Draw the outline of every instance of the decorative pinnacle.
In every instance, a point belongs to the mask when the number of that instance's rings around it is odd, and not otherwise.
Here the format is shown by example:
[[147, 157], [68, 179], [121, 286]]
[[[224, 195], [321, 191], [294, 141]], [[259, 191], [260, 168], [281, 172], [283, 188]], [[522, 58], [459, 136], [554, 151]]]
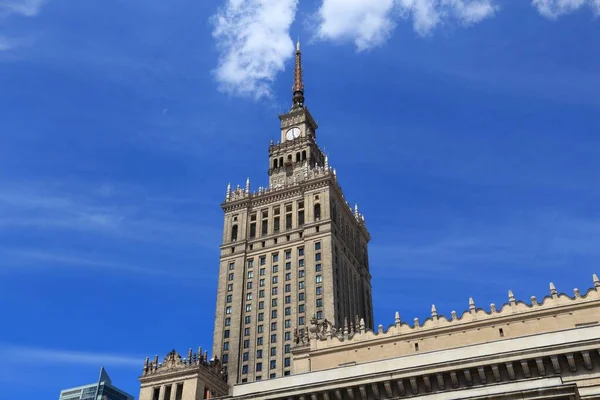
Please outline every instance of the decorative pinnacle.
[[512, 290], [509, 290], [508, 292], [509, 302], [515, 302], [515, 298], [513, 293]]
[[246, 185], [245, 192], [248, 193], [250, 192], [250, 179], [248, 176], [246, 183]]
[[226, 199], [229, 200], [231, 195], [231, 184], [229, 183], [228, 182], [226, 194]]
[[435, 305], [432, 305], [431, 310], [431, 314], [433, 318], [437, 317], [437, 311]]
[[395, 314], [395, 324], [398, 325], [399, 325], [401, 321], [400, 319], [400, 315], [398, 311], [396, 311]]
[[598, 274], [593, 274], [593, 279], [594, 287], [600, 287], [600, 281], [597, 275]]
[[551, 294], [552, 297], [557, 296], [557, 291], [555, 286], [551, 281], [549, 285]]
[[469, 298], [469, 307], [471, 310], [475, 310], [475, 304], [473, 298]]
[[294, 83], [292, 88], [293, 96], [293, 109], [300, 108], [304, 108], [304, 93], [303, 72], [301, 59], [300, 42], [298, 39], [296, 46], [296, 56], [294, 76]]

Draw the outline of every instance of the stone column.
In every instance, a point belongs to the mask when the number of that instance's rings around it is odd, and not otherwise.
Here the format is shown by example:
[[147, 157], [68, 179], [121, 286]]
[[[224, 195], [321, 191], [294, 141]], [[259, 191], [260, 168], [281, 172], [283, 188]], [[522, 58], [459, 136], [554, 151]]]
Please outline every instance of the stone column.
[[172, 383], [171, 389], [170, 400], [176, 400], [177, 390], [178, 387], [178, 383], [174, 383], [173, 385]]
[[166, 385], [161, 385], [159, 393], [159, 400], [165, 400]]

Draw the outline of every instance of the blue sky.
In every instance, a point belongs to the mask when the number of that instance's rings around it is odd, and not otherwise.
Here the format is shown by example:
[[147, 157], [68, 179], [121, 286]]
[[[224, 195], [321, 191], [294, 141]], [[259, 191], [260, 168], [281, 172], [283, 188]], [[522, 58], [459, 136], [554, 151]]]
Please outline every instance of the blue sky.
[[428, 317], [432, 303], [441, 314], [467, 309], [469, 296], [481, 307], [505, 302], [510, 288], [520, 300], [547, 294], [550, 280], [563, 292], [589, 288], [600, 263], [600, 113], [600, 29], [598, 0], [381, 0], [344, 0], [137, 1], [0, 0], [0, 308], [3, 318], [0, 340], [1, 398], [57, 398], [60, 389], [93, 381], [104, 364], [116, 384], [138, 396], [138, 377], [145, 357], [200, 345], [211, 348], [222, 212], [219, 207], [228, 182], [243, 184], [249, 175], [254, 188], [267, 185], [268, 143], [279, 135], [277, 114], [290, 107], [293, 40], [303, 38], [307, 104], [320, 124], [319, 136], [349, 200], [358, 203], [373, 238], [370, 247], [376, 324], [390, 325], [397, 310], [405, 320]]

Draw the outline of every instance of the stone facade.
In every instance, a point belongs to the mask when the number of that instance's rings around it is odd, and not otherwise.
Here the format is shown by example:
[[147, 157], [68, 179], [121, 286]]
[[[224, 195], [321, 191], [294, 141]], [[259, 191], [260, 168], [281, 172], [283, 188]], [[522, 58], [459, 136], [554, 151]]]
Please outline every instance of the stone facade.
[[208, 354], [202, 354], [201, 348], [195, 355], [190, 348], [187, 358], [183, 358], [174, 350], [167, 354], [163, 362], [159, 362], [158, 355], [151, 363], [147, 357], [145, 362], [142, 375], [139, 379], [141, 384], [139, 400], [200, 400], [223, 396], [228, 393], [228, 386], [222, 371], [222, 365], [218, 359], [208, 360]]
[[221, 249], [213, 344], [213, 353], [221, 358], [230, 385], [290, 375], [292, 369], [291, 346], [296, 335], [305, 331], [311, 319], [335, 321], [341, 325], [345, 318], [363, 318], [367, 326], [373, 327], [373, 315], [367, 245], [370, 239], [362, 214], [346, 202], [334, 170], [316, 142], [317, 124], [304, 103], [300, 56], [298, 48], [295, 76], [293, 106], [289, 113], [281, 115], [281, 141], [271, 143], [269, 147], [269, 187], [251, 191], [249, 178], [244, 188], [228, 186], [222, 208], [225, 214]]

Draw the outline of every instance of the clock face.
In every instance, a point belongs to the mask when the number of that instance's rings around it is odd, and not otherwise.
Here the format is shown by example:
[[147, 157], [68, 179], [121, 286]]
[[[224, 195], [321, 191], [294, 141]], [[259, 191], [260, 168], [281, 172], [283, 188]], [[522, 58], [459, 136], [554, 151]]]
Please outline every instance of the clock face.
[[286, 139], [288, 140], [292, 140], [299, 137], [301, 133], [301, 132], [300, 128], [296, 127], [292, 127], [294, 128], [289, 129], [286, 134]]

